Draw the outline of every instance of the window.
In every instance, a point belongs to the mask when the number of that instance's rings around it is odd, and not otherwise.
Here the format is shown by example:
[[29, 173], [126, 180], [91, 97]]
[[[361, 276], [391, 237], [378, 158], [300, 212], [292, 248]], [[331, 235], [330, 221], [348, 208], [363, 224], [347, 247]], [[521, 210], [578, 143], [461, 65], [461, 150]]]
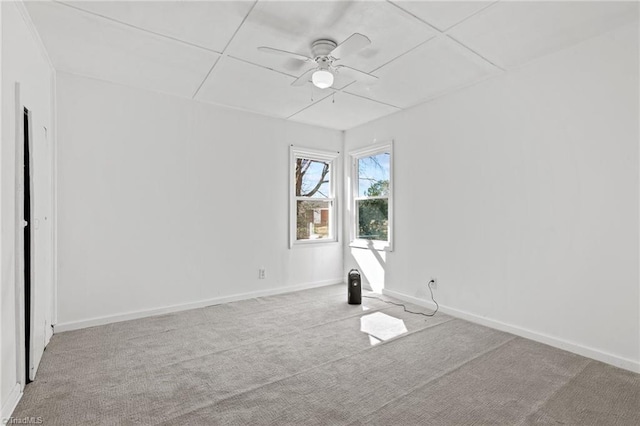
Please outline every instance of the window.
[[357, 247], [371, 247], [381, 250], [392, 250], [392, 142], [351, 153], [352, 180], [351, 197], [351, 245]]
[[337, 242], [335, 183], [336, 170], [335, 161], [339, 153], [310, 150], [291, 147], [291, 160], [290, 245], [308, 243]]

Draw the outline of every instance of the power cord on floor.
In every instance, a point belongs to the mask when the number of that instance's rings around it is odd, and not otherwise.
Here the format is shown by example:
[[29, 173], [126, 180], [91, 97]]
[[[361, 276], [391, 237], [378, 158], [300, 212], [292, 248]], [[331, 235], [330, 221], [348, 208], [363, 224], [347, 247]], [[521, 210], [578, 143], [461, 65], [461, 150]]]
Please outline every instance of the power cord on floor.
[[397, 306], [401, 306], [405, 312], [413, 314], [422, 315], [428, 317], [432, 317], [439, 311], [439, 306], [433, 295], [431, 284], [436, 282], [432, 278], [427, 285], [429, 289], [432, 300], [435, 304], [436, 308], [433, 312], [428, 314], [420, 312], [416, 312], [408, 310], [404, 304], [392, 302], [392, 301], [385, 300], [379, 297], [375, 296], [369, 296], [363, 295], [362, 297], [379, 300], [385, 303], [390, 304]]

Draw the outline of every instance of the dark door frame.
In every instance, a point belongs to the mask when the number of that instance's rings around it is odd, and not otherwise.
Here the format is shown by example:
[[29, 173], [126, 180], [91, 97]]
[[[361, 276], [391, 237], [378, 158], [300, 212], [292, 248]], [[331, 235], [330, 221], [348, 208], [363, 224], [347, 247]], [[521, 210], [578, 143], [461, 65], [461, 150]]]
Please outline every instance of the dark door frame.
[[30, 111], [25, 107], [23, 107], [23, 181], [24, 185], [23, 200], [23, 234], [24, 242], [23, 246], [24, 272], [24, 329], [25, 351], [25, 383], [31, 382], [30, 373], [31, 359], [32, 320], [31, 322], [32, 306], [32, 242], [31, 213], [32, 209], [31, 196], [31, 151], [30, 147], [31, 139], [30, 134], [31, 124]]

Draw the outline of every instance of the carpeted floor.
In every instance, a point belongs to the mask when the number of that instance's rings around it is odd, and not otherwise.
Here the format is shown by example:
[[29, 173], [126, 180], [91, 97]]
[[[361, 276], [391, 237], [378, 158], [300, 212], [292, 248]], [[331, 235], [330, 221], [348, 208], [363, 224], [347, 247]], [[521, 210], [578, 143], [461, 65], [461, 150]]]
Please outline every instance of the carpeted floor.
[[592, 425], [640, 425], [640, 376], [583, 357], [438, 313], [431, 318], [404, 312], [402, 308], [365, 298], [361, 306], [346, 304], [346, 289], [341, 285], [249, 300], [58, 334], [53, 337], [43, 357], [35, 382], [28, 385], [13, 418], [41, 417], [45, 425], [428, 425], [512, 425], [545, 424]]

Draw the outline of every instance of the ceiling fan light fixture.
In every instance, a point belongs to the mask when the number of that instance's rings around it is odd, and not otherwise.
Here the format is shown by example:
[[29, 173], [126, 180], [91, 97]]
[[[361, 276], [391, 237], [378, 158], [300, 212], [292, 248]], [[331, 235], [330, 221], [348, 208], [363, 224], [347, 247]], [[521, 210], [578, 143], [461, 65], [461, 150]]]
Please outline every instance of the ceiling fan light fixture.
[[329, 70], [321, 69], [314, 72], [312, 76], [312, 82], [317, 88], [323, 89], [331, 87], [334, 81], [334, 76]]

